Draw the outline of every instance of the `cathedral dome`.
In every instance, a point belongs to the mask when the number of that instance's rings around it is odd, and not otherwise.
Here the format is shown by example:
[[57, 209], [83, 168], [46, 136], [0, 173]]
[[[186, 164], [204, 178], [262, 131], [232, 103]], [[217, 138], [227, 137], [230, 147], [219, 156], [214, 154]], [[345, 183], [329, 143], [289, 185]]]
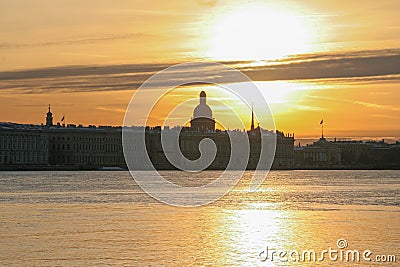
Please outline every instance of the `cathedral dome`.
[[207, 118], [212, 119], [212, 111], [210, 107], [206, 104], [206, 94], [203, 90], [200, 94], [200, 104], [195, 107], [193, 114], [193, 118]]

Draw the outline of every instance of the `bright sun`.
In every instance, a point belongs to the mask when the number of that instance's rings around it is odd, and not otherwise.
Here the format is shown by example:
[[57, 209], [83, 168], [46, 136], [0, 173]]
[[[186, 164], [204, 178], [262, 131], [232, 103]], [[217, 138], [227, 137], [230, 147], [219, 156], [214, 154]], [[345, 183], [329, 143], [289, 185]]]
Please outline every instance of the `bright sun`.
[[217, 60], [269, 60], [281, 58], [288, 55], [309, 52], [311, 46], [312, 36], [303, 18], [299, 15], [274, 6], [262, 5], [252, 5], [250, 6], [242, 6], [222, 16], [213, 23], [208, 47], [207, 56]]

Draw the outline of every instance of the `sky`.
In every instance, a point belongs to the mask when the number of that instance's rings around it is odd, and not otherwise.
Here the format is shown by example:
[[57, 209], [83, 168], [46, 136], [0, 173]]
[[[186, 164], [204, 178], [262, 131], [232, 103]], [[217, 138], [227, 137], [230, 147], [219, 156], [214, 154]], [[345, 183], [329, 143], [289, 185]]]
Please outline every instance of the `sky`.
[[[10, 1], [0, 0], [0, 121], [40, 124], [44, 122], [48, 104], [52, 105], [55, 121], [60, 121], [64, 115], [68, 124], [122, 125], [127, 106], [141, 84], [154, 74], [172, 65], [185, 62], [221, 62], [242, 71], [255, 83], [269, 104], [277, 128], [301, 138], [314, 138], [320, 135], [320, 120], [324, 119], [325, 135], [332, 138], [388, 138], [400, 139], [400, 23], [398, 16], [400, 2], [395, 0], [371, 1], [319, 1], [315, 0], [251, 1], [190, 0], [184, 1], [89, 0], [85, 1], [67, 0]], [[216, 102], [225, 101], [240, 113], [245, 127], [249, 127], [251, 112], [248, 106], [230, 96], [221, 88], [202, 85], [191, 85], [178, 88], [164, 96], [148, 121], [148, 125], [162, 124], [166, 115], [165, 111], [188, 101], [170, 123], [180, 125], [187, 124], [191, 117], [197, 96], [202, 89], [207, 91], [216, 120], [229, 121], [229, 117]], [[225, 123], [228, 129], [241, 128], [241, 125]], [[137, 114], [143, 114], [142, 106], [137, 106]], [[199, 70], [213, 78], [215, 73]], [[267, 127], [263, 123], [263, 118], [259, 118], [260, 126]], [[163, 88], [156, 88], [149, 95]], [[174, 76], [172, 80], [181, 79]]]

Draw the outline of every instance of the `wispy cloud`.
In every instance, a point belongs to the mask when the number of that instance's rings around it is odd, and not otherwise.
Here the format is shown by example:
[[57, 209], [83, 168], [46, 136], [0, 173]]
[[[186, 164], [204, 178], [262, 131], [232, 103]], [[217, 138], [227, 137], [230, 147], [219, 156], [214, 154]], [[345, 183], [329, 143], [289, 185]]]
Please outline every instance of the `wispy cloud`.
[[44, 42], [20, 43], [0, 43], [0, 49], [6, 49], [11, 48], [15, 49], [26, 48], [45, 47], [63, 45], [72, 45], [89, 44], [102, 42], [118, 40], [125, 39], [135, 39], [151, 37], [151, 35], [146, 33], [141, 33], [132, 33], [118, 34], [102, 36], [89, 36], [77, 38], [73, 38], [65, 40], [48, 41]]
[[387, 105], [383, 105], [372, 103], [357, 100], [345, 99], [340, 98], [326, 97], [309, 95], [308, 97], [311, 98], [326, 100], [338, 102], [354, 104], [360, 105], [365, 107], [379, 109], [393, 111], [400, 111], [400, 108], [392, 106]]
[[[400, 79], [400, 71], [399, 67], [400, 49], [382, 50], [327, 54], [301, 55], [288, 59], [255, 65], [250, 62], [224, 62], [242, 71], [255, 81], [294, 80], [303, 80], [317, 82], [348, 82], [359, 83], [392, 81]], [[0, 72], [0, 90], [11, 90], [16, 93], [70, 92], [110, 91], [115, 90], [129, 90], [138, 88], [145, 80], [155, 73], [173, 64], [123, 64], [121, 65], [95, 66], [67, 66]], [[192, 77], [195, 66], [175, 75], [169, 75], [166, 82], [160, 86], [167, 85], [185, 77]], [[202, 66], [194, 70], [201, 77], [207, 76], [217, 79], [227, 73], [215, 73], [212, 67], [206, 68]]]
[[120, 108], [113, 108], [101, 106], [98, 106], [97, 109], [99, 110], [108, 111], [121, 113], [125, 113], [126, 111], [126, 109]]

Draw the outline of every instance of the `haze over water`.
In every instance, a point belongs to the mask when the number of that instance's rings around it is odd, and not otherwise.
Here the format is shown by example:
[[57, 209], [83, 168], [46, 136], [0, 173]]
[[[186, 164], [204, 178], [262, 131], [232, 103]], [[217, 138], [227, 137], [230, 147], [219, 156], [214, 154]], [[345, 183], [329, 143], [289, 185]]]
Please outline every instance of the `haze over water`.
[[[247, 192], [252, 172], [247, 172], [237, 186], [227, 195], [212, 204], [195, 208], [178, 208], [159, 203], [143, 192], [134, 182], [128, 172], [0, 172], [0, 234], [1, 238], [0, 255], [0, 266], [99, 266], [106, 265], [121, 266], [197, 266], [202, 265], [225, 266], [333, 266], [342, 266], [346, 264], [340, 261], [304, 262], [298, 263], [274, 261], [260, 261], [259, 254], [268, 247], [278, 250], [314, 250], [318, 252], [330, 248], [337, 249], [336, 241], [342, 238], [348, 242], [348, 249], [370, 250], [375, 254], [397, 255], [399, 261], [400, 219], [400, 171], [272, 171], [256, 193]], [[208, 171], [196, 177], [203, 182], [214, 179], [220, 173]], [[361, 261], [347, 266], [395, 266], [396, 263], [368, 263]], [[177, 181], [182, 176], [182, 172], [163, 172], [169, 179]], [[198, 182], [191, 180], [192, 186]]]

